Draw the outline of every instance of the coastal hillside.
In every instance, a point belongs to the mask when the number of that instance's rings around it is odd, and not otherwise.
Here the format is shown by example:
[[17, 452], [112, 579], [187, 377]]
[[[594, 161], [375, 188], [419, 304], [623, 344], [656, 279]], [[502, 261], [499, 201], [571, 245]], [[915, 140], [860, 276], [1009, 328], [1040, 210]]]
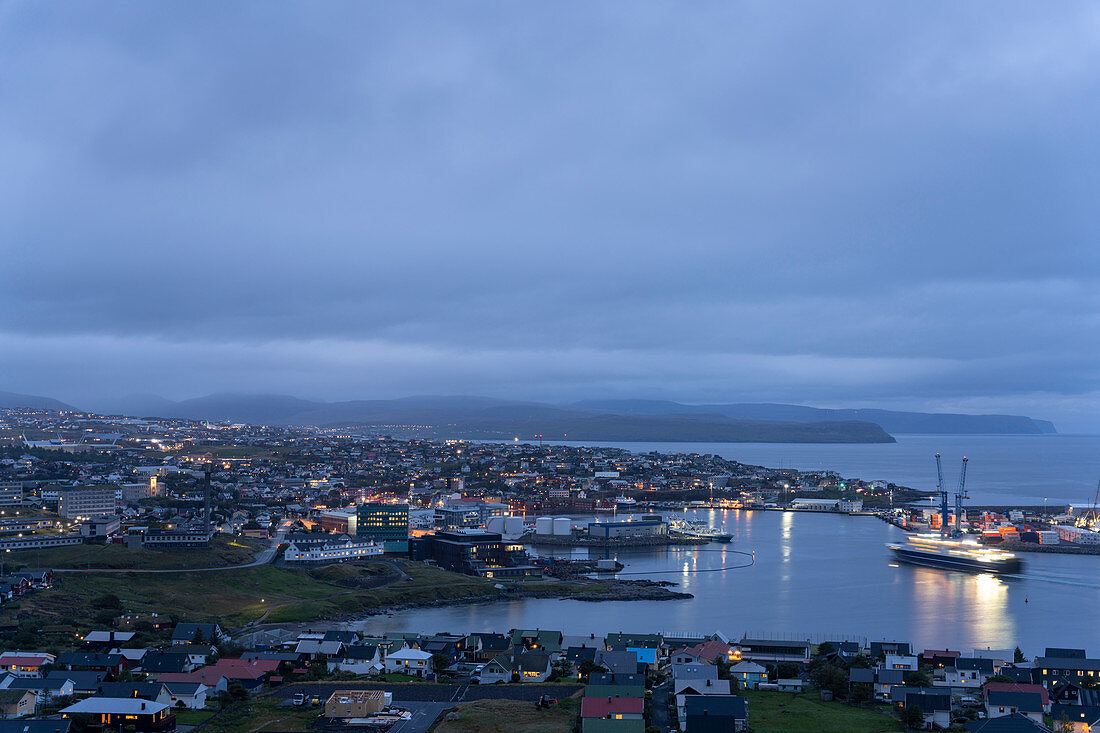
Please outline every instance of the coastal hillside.
[[580, 407], [605, 410], [622, 414], [681, 414], [685, 413], [720, 414], [734, 419], [767, 420], [790, 422], [807, 422], [855, 420], [873, 422], [892, 434], [1052, 434], [1057, 432], [1053, 423], [1025, 416], [992, 414], [984, 415], [909, 412], [878, 409], [829, 409], [787, 404], [752, 403], [688, 405], [670, 401], [642, 400], [594, 400], [575, 403]]
[[0, 408], [11, 409], [40, 409], [62, 411], [79, 411], [79, 409], [54, 398], [0, 391]]
[[606, 441], [865, 443], [893, 442], [893, 438], [879, 426], [866, 420], [776, 421], [733, 418], [717, 413], [656, 414], [620, 414], [581, 406], [512, 401], [475, 397], [413, 397], [401, 399], [322, 402], [281, 395], [219, 394], [177, 402], [157, 398], [150, 401], [146, 410], [133, 398], [126, 398], [123, 413], [146, 417], [167, 417], [275, 425], [352, 426], [390, 434], [448, 438], [526, 440], [537, 438]]

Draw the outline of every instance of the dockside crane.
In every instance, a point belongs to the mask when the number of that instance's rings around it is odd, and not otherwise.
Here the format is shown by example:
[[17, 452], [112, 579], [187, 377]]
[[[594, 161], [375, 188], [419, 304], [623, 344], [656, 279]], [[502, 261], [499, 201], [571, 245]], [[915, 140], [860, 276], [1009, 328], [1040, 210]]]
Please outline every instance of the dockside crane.
[[1080, 517], [1076, 523], [1079, 526], [1091, 529], [1095, 528], [1100, 522], [1100, 483], [1099, 481], [1097, 487], [1092, 504], [1090, 509]]
[[962, 532], [963, 502], [969, 498], [966, 492], [966, 483], [968, 458], [964, 455], [962, 462], [959, 481], [955, 497], [955, 508], [956, 512], [955, 531], [956, 535], [963, 533]]
[[938, 482], [937, 487], [937, 492], [941, 501], [941, 536], [946, 537], [950, 536], [949, 521], [949, 507], [948, 492], [944, 480], [942, 466], [941, 455], [938, 451], [935, 455]]

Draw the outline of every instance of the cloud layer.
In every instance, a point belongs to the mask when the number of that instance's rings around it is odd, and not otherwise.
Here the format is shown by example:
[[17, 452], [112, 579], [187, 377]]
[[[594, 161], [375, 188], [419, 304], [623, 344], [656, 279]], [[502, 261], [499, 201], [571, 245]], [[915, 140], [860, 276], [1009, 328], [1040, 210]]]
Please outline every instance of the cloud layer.
[[178, 398], [218, 390], [268, 390], [331, 398], [458, 392], [563, 400], [609, 394], [700, 400], [785, 400], [820, 404], [1018, 410], [1092, 430], [1100, 385], [1100, 261], [1095, 121], [1100, 115], [1100, 12], [1091, 4], [974, 3], [961, 7], [859, 3], [797, 8], [768, 3], [452, 3], [391, 5], [279, 3], [98, 4], [85, 7], [13, 2], [0, 11], [0, 308], [1, 386], [79, 401], [150, 390]]

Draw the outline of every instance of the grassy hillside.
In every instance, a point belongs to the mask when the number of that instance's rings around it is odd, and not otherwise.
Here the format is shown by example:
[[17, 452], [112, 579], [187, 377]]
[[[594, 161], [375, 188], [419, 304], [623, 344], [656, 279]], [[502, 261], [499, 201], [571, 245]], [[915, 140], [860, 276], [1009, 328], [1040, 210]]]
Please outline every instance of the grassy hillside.
[[[145, 573], [76, 573], [59, 575], [53, 588], [30, 595], [19, 602], [17, 611], [6, 605], [1, 616], [6, 619], [34, 617], [46, 624], [66, 624], [81, 629], [91, 627], [98, 608], [95, 599], [116, 595], [124, 612], [157, 612], [192, 621], [217, 621], [227, 628], [239, 628], [252, 621], [282, 622], [305, 621], [379, 610], [394, 605], [497, 595], [490, 581], [409, 563], [407, 571], [413, 579], [374, 589], [348, 588], [348, 577], [334, 577], [332, 582], [315, 571], [269, 565], [223, 571], [161, 574]], [[389, 567], [366, 567], [362, 572], [371, 575], [393, 573]], [[329, 575], [343, 575], [347, 571], [338, 568]]]
[[219, 534], [214, 537], [209, 548], [191, 548], [172, 550], [137, 548], [132, 549], [119, 544], [89, 545], [21, 550], [5, 553], [5, 560], [15, 565], [50, 568], [173, 569], [184, 569], [229, 566], [242, 564], [252, 561], [255, 552], [267, 546], [267, 541]]

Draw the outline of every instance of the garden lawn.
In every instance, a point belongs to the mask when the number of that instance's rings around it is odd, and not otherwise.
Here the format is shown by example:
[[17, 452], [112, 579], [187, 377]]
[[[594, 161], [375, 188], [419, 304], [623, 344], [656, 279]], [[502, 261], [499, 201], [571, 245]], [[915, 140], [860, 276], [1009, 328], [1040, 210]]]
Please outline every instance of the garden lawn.
[[902, 730], [901, 722], [876, 708], [856, 708], [840, 702], [822, 702], [816, 692], [801, 694], [745, 690], [735, 693], [748, 699], [749, 724], [754, 733], [877, 733]]

